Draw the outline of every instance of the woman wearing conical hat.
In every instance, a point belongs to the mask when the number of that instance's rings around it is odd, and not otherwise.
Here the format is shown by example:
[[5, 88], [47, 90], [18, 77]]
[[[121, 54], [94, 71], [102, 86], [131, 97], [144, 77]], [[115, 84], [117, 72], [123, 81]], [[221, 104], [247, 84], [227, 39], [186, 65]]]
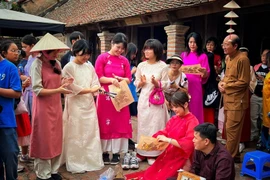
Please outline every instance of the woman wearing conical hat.
[[50, 34], [48, 33], [32, 48], [31, 52], [39, 52], [40, 56], [34, 61], [31, 67], [30, 74], [32, 81], [33, 92], [32, 119], [32, 128], [30, 152], [30, 156], [35, 158], [34, 163], [34, 169], [38, 179], [49, 179], [58, 180], [63, 178], [57, 173], [60, 165], [59, 157], [62, 151], [62, 118], [61, 93], [65, 94], [72, 93], [64, 87], [72, 83], [72, 79], [67, 79], [63, 80], [61, 74], [61, 66], [59, 61], [55, 60], [58, 54], [62, 50], [70, 49], [66, 45]]

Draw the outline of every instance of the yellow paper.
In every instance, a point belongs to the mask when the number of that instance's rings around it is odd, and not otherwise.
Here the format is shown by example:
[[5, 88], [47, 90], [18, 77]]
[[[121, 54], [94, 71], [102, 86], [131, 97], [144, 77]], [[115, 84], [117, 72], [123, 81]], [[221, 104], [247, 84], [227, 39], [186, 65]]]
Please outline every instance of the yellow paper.
[[127, 106], [133, 102], [134, 102], [134, 99], [126, 82], [124, 80], [119, 83], [120, 84], [120, 88], [117, 87], [113, 85], [109, 85], [109, 91], [117, 94], [114, 98], [111, 97], [112, 102], [114, 106], [117, 111], [120, 111], [122, 108]]
[[150, 136], [146, 136], [142, 135], [140, 138], [137, 149], [138, 149], [146, 151], [162, 151], [166, 149], [169, 144], [168, 142], [161, 142], [157, 140], [157, 139]]

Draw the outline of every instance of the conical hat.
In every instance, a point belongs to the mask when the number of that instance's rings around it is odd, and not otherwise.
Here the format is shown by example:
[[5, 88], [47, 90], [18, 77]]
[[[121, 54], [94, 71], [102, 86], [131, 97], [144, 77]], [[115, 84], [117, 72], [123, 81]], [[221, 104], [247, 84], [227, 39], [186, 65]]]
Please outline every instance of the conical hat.
[[58, 39], [49, 33], [48, 33], [40, 39], [36, 45], [32, 48], [30, 52], [37, 52], [47, 50], [66, 50], [70, 49], [70, 48]]
[[222, 7], [225, 7], [223, 8], [236, 9], [241, 7], [233, 0], [231, 1]]
[[239, 16], [235, 13], [232, 11], [231, 11], [224, 16], [224, 17], [229, 18], [238, 18]]

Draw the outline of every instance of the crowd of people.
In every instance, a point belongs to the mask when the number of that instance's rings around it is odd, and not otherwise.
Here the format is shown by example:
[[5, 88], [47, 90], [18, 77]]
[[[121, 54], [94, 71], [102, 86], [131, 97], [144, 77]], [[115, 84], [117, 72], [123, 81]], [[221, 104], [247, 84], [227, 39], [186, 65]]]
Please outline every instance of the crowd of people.
[[[139, 169], [139, 162], [146, 160], [150, 166], [145, 172], [142, 178], [146, 180], [158, 180], [175, 179], [178, 169], [184, 169], [209, 180], [228, 179], [233, 179], [235, 175], [234, 162], [239, 162], [242, 130], [245, 123], [251, 124], [251, 128], [242, 131], [249, 131], [251, 141], [258, 141], [257, 148], [270, 150], [270, 144], [268, 144], [268, 134], [270, 126], [269, 115], [269, 77], [270, 53], [268, 49], [262, 50], [261, 63], [252, 68], [248, 56], [248, 49], [241, 46], [239, 37], [233, 33], [224, 38], [222, 45], [225, 56], [218, 52], [218, 42], [216, 38], [212, 37], [207, 40], [204, 49], [201, 36], [195, 32], [190, 33], [186, 39], [186, 51], [172, 56], [164, 60], [164, 45], [158, 39], [148, 39], [142, 49], [142, 62], [136, 63], [138, 49], [135, 44], [129, 43], [125, 34], [117, 32], [111, 41], [111, 49], [99, 55], [93, 65], [89, 60], [93, 50], [82, 33], [75, 31], [70, 35], [71, 49], [61, 41], [48, 33], [38, 41], [33, 35], [27, 35], [21, 39], [21, 51], [14, 42], [7, 40], [1, 43], [0, 54], [0, 179], [17, 179], [17, 172], [22, 171], [23, 167], [18, 163], [19, 145], [21, 150], [19, 161], [24, 162], [34, 162], [34, 170], [38, 179], [49, 179], [58, 180], [63, 179], [57, 171], [64, 163], [68, 172], [75, 173], [82, 173], [99, 170], [108, 164], [115, 165], [120, 163], [120, 154], [124, 154], [121, 165], [123, 169]], [[137, 130], [138, 142], [141, 136], [151, 136], [162, 142], [168, 142], [168, 147], [163, 151], [147, 151], [139, 149], [129, 152], [132, 135], [131, 116], [136, 116], [138, 124]], [[117, 111], [112, 101], [113, 96], [110, 92], [110, 86], [120, 87], [120, 82], [128, 83], [134, 102]], [[217, 141], [217, 113], [222, 113], [224, 120], [223, 136], [226, 140], [225, 147]], [[60, 61], [56, 60], [60, 52], [69, 50]], [[220, 103], [224, 108], [224, 112], [219, 111]], [[64, 97], [64, 109], [61, 101]], [[262, 127], [258, 120], [262, 119]], [[25, 111], [20, 110], [25, 105]], [[21, 60], [17, 62], [21, 53]]]

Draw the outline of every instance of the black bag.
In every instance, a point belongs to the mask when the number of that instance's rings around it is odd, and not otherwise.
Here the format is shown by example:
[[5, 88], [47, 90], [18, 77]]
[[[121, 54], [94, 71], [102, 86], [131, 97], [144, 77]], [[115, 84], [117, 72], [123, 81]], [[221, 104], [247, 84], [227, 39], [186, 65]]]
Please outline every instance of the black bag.
[[207, 53], [210, 70], [210, 74], [208, 80], [204, 86], [204, 88], [203, 103], [204, 107], [213, 108], [218, 108], [219, 106], [220, 99], [221, 95], [219, 90], [218, 87], [218, 83], [216, 79], [216, 77], [214, 65], [214, 54], [212, 53]]
[[220, 97], [221, 95], [218, 88], [217, 82], [211, 82], [213, 83], [207, 82], [205, 86], [204, 85], [205, 89], [205, 90], [203, 98], [203, 103], [204, 107], [214, 108], [218, 108], [219, 107]]

